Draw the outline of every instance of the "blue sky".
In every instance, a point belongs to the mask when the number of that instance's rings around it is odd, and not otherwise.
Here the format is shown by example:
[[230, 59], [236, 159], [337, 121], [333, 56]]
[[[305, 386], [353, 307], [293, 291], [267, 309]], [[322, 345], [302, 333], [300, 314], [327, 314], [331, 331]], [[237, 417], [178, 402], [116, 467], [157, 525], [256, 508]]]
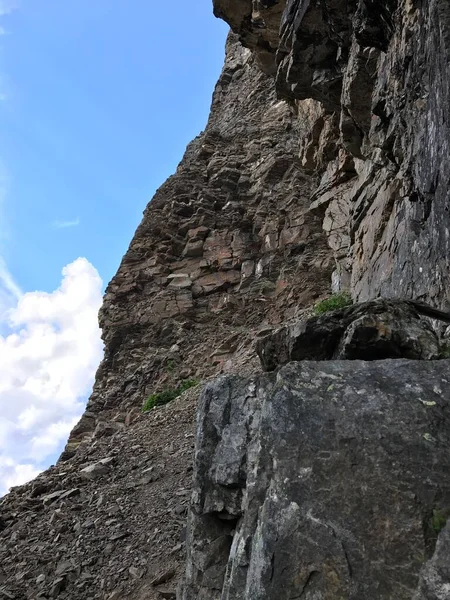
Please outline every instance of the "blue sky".
[[[101, 353], [96, 318], [103, 288], [115, 272], [145, 208], [157, 187], [175, 170], [187, 144], [206, 124], [213, 89], [223, 62], [227, 26], [213, 17], [211, 2], [174, 0], [169, 4], [137, 0], [0, 0], [0, 334], [0, 361], [8, 362], [8, 374], [0, 367], [0, 489], [29, 478], [54, 458], [86, 400]], [[35, 441], [38, 427], [47, 441]], [[19, 457], [17, 447], [26, 448]]]
[[[7, 34], [1, 37], [0, 68], [3, 101], [0, 105], [0, 154], [9, 184], [2, 217], [5, 221], [3, 255], [18, 284], [24, 289], [52, 289], [59, 283], [61, 267], [80, 255], [87, 256], [106, 282], [112, 277], [139, 221], [144, 207], [156, 189], [174, 170], [187, 144], [205, 125], [214, 84], [222, 66], [226, 25], [212, 16], [212, 7], [207, 0], [197, 2], [171, 1], [169, 11], [166, 4], [134, 0], [17, 0], [17, 9], [1, 19]], [[57, 222], [80, 225], [58, 229]]]

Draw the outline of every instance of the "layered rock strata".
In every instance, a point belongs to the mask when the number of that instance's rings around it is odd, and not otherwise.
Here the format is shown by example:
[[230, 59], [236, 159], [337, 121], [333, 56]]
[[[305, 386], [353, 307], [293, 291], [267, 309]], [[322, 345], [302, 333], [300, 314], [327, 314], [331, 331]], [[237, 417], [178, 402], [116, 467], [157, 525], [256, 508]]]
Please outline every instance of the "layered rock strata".
[[305, 128], [294, 108], [277, 99], [271, 78], [260, 71], [251, 55], [232, 34], [228, 40], [225, 66], [214, 93], [211, 116], [204, 133], [190, 144], [176, 174], [161, 187], [149, 206], [114, 279], [108, 287], [100, 316], [105, 344], [105, 358], [97, 374], [94, 391], [85, 414], [72, 433], [61, 462], [34, 482], [14, 490], [0, 502], [0, 598], [77, 600], [130, 598], [150, 600], [173, 597], [176, 582], [184, 567], [184, 525], [191, 480], [194, 416], [197, 391], [150, 415], [141, 416], [141, 406], [151, 393], [173, 388], [186, 378], [203, 379], [223, 371], [250, 373], [259, 366], [253, 343], [260, 332], [300, 315], [313, 300], [327, 292], [334, 263], [318, 218], [309, 212], [309, 198], [316, 184], [314, 177], [303, 172], [298, 159], [297, 140]]
[[105, 344], [105, 358], [98, 372], [96, 384], [85, 415], [73, 432], [64, 457], [69, 458], [82, 440], [91, 437], [100, 420], [115, 420], [120, 428], [135, 406], [140, 406], [149, 394], [190, 376], [203, 377], [225, 370], [235, 370], [244, 360], [258, 330], [294, 317], [315, 298], [328, 290], [333, 264], [319, 221], [308, 209], [316, 179], [302, 170], [298, 157], [298, 138], [304, 135], [305, 124], [298, 119], [295, 108], [276, 98], [272, 81], [255, 66], [251, 53], [239, 44], [236, 35], [228, 39], [226, 63], [214, 94], [211, 113], [205, 132], [190, 144], [176, 173], [158, 191], [150, 204], [115, 277], [108, 286], [100, 316]]

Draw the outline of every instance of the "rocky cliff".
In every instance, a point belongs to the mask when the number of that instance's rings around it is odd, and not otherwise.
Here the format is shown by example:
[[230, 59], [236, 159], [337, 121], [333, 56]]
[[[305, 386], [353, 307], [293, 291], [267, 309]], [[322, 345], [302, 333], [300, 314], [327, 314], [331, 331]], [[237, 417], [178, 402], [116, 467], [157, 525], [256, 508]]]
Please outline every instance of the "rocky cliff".
[[450, 9], [446, 0], [390, 0], [383, 2], [368, 0], [324, 0], [252, 1], [215, 0], [215, 12], [227, 20], [246, 45], [252, 48], [264, 70], [273, 75], [278, 96], [295, 105], [310, 118], [310, 131], [299, 143], [303, 168], [322, 174], [321, 181], [311, 198], [311, 209], [321, 217], [337, 261], [336, 287], [350, 285], [355, 298], [365, 299], [379, 295], [423, 297], [439, 304], [447, 302], [448, 254], [449, 93]]
[[[214, 0], [214, 13], [231, 24], [224, 67], [215, 91], [206, 130], [190, 144], [175, 174], [156, 192], [106, 294], [100, 316], [106, 350], [86, 412], [73, 431], [59, 464], [28, 485], [13, 490], [0, 504], [0, 598], [174, 598], [188, 543], [187, 577], [181, 593], [185, 598], [438, 599], [449, 598], [448, 531], [444, 527], [450, 500], [447, 487], [448, 361], [423, 362], [445, 355], [436, 331], [418, 315], [397, 307], [358, 313], [358, 326], [350, 319], [334, 339], [335, 326], [298, 325], [318, 298], [347, 289], [355, 302], [382, 297], [415, 299], [446, 310], [449, 294], [450, 8], [445, 0]], [[194, 493], [188, 533], [185, 525], [192, 473], [193, 425], [199, 388], [191, 389], [172, 403], [143, 415], [140, 410], [148, 395], [176, 387], [187, 378], [202, 381], [223, 374], [201, 397], [194, 469]], [[301, 332], [313, 331], [329, 353], [309, 356]], [[260, 370], [258, 353], [264, 369], [282, 369], [255, 379], [251, 374]], [[284, 367], [286, 360], [326, 360]], [[373, 362], [348, 363], [340, 359], [379, 359]]]

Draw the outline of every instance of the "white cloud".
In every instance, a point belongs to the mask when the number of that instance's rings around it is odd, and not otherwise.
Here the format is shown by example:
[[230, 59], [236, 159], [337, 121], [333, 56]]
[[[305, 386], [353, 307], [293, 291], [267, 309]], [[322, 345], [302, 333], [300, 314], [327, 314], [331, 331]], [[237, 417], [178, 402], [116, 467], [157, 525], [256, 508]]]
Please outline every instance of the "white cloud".
[[57, 229], [60, 229], [74, 227], [80, 225], [81, 221], [79, 217], [75, 218], [76, 219], [65, 221], [57, 220], [52, 223], [52, 226]]
[[0, 326], [3, 323], [8, 311], [17, 304], [17, 302], [22, 295], [21, 291], [9, 272], [3, 259], [0, 255]]
[[80, 258], [64, 268], [62, 283], [54, 293], [36, 292], [22, 294], [4, 265], [0, 262], [0, 295], [2, 290], [15, 300], [13, 307], [7, 311], [8, 319], [3, 325], [8, 327], [8, 333], [0, 337], [0, 495], [10, 487], [31, 479], [61, 450], [71, 429], [80, 417], [93, 382], [96, 369], [102, 356], [102, 345], [96, 316], [101, 303], [102, 282], [94, 267], [85, 259]]
[[0, 472], [2, 478], [0, 492], [1, 493], [16, 485], [20, 485], [36, 477], [40, 471], [30, 464], [24, 464], [18, 465], [13, 460], [0, 457]]

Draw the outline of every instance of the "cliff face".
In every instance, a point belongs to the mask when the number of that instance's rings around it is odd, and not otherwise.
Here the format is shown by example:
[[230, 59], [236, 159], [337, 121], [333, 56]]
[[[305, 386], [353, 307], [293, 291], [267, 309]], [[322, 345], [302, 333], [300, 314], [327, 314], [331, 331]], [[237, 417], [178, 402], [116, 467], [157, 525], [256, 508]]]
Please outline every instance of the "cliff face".
[[[309, 135], [299, 141], [304, 168], [322, 173], [322, 180], [312, 196], [312, 209], [321, 216], [337, 261], [336, 285], [350, 286], [356, 299], [367, 299], [379, 295], [423, 298], [442, 305], [448, 301], [449, 250], [448, 175], [450, 171], [449, 132], [450, 7], [445, 0], [391, 0], [381, 3], [368, 0], [289, 0], [285, 2], [215, 0], [216, 12], [225, 18], [266, 65], [266, 70], [274, 73], [278, 97], [289, 100], [308, 113], [312, 121]], [[276, 39], [269, 33], [275, 30], [280, 33]]]
[[[189, 527], [187, 583], [183, 596], [185, 600], [261, 600], [318, 599], [435, 600], [449, 598], [448, 531], [444, 529], [450, 497], [447, 473], [450, 465], [448, 457], [450, 402], [448, 388], [448, 361], [333, 361], [291, 362], [275, 374], [249, 378], [224, 376], [206, 387], [200, 402], [193, 501]], [[419, 583], [420, 571], [433, 552], [441, 529], [438, 550], [424, 570]]]
[[[443, 562], [448, 554], [448, 531], [429, 533], [429, 519], [447, 514], [449, 495], [441, 480], [447, 469], [445, 454], [448, 395], [444, 363], [379, 361], [376, 366], [316, 363], [285, 372], [288, 382], [266, 374], [261, 380], [235, 379], [226, 374], [249, 376], [260, 368], [255, 346], [268, 348], [267, 333], [282, 325], [292, 332], [317, 298], [344, 288], [358, 301], [382, 296], [421, 299], [445, 310], [448, 302], [450, 131], [450, 8], [445, 0], [214, 0], [214, 13], [231, 24], [225, 64], [213, 97], [210, 119], [204, 132], [189, 145], [176, 173], [157, 191], [106, 294], [100, 316], [106, 351], [87, 410], [73, 431], [59, 464], [30, 484], [15, 489], [0, 503], [0, 598], [174, 598], [175, 583], [183, 570], [186, 510], [190, 487], [193, 425], [198, 388], [146, 416], [140, 406], [151, 393], [172, 388], [189, 377], [202, 381], [225, 373], [202, 400], [195, 467], [195, 492], [188, 535], [189, 557], [185, 598], [280, 598], [278, 584], [270, 583], [270, 565], [276, 551], [255, 550], [252, 540], [278, 548], [277, 535], [297, 524], [301, 533], [291, 555], [308, 564], [299, 576], [286, 558], [278, 564], [294, 577], [287, 597], [324, 598], [444, 598], [449, 584]], [[377, 486], [375, 498], [385, 497], [375, 521], [393, 526], [401, 520], [401, 534], [381, 537], [356, 531], [358, 519], [371, 520], [370, 497], [364, 499], [367, 511], [353, 517], [337, 509], [330, 518], [331, 503], [322, 496], [325, 478], [313, 456], [335, 452], [327, 470], [335, 485], [334, 504], [347, 501], [358, 511], [360, 497], [351, 487], [339, 489], [341, 465], [353, 485]], [[398, 585], [370, 563], [363, 549], [372, 544], [403, 573]], [[311, 483], [295, 490], [282, 482], [284, 469], [311, 468]], [[306, 371], [315, 382], [310, 393], [322, 399], [338, 381], [333, 403], [319, 411], [304, 394]], [[382, 347], [398, 316], [391, 314], [356, 331], [374, 331]], [[299, 551], [316, 519], [326, 524], [310, 544], [321, 547], [317, 554]], [[262, 439], [285, 466], [279, 470], [257, 450]], [[395, 472], [387, 474], [402, 445], [415, 450], [414, 460], [399, 460]], [[219, 476], [210, 482], [204, 454], [214, 453]], [[293, 519], [274, 519], [274, 494], [283, 498], [283, 513]], [[381, 455], [376, 448], [380, 427], [388, 438]], [[339, 410], [359, 416], [353, 431]], [[319, 495], [323, 511], [319, 517], [309, 509]], [[365, 454], [360, 471], [351, 467], [358, 452]], [[261, 481], [255, 486], [253, 467], [261, 462]], [[291, 449], [277, 446], [288, 429]], [[419, 486], [428, 469], [432, 472], [425, 491]], [[225, 511], [230, 496], [243, 505]], [[367, 410], [356, 401], [366, 393], [370, 401]], [[401, 405], [394, 407], [396, 385], [401, 389]], [[218, 418], [215, 402], [230, 409]], [[288, 389], [286, 397], [276, 395], [277, 384]], [[212, 496], [209, 510], [198, 498]], [[303, 440], [302, 419], [311, 424]], [[331, 521], [348, 532], [330, 531]], [[299, 360], [290, 350], [276, 354]], [[411, 409], [409, 422], [396, 422]], [[438, 345], [423, 356], [434, 359]], [[402, 537], [411, 536], [402, 555]], [[373, 478], [370, 465], [380, 466]], [[307, 487], [307, 501], [298, 500]], [[421, 376], [428, 384], [419, 391]], [[237, 476], [227, 480], [227, 468]], [[277, 425], [270, 434], [270, 418]]]
[[176, 173], [158, 191], [150, 204], [115, 277], [108, 286], [100, 316], [105, 344], [105, 355], [86, 414], [72, 435], [65, 457], [69, 457], [81, 439], [94, 430], [99, 421], [112, 418], [119, 423], [132, 418], [128, 411], [138, 408], [149, 394], [190, 376], [201, 378], [223, 371], [236, 371], [253, 356], [252, 345], [258, 331], [296, 316], [315, 298], [327, 291], [332, 270], [332, 257], [319, 218], [309, 212], [309, 200], [316, 184], [314, 176], [304, 172], [298, 160], [298, 139], [306, 136], [307, 124], [299, 119], [295, 107], [277, 99], [273, 82], [256, 67], [250, 51], [243, 48], [232, 34], [228, 40], [226, 63], [214, 94], [210, 118], [204, 133], [191, 143]]

